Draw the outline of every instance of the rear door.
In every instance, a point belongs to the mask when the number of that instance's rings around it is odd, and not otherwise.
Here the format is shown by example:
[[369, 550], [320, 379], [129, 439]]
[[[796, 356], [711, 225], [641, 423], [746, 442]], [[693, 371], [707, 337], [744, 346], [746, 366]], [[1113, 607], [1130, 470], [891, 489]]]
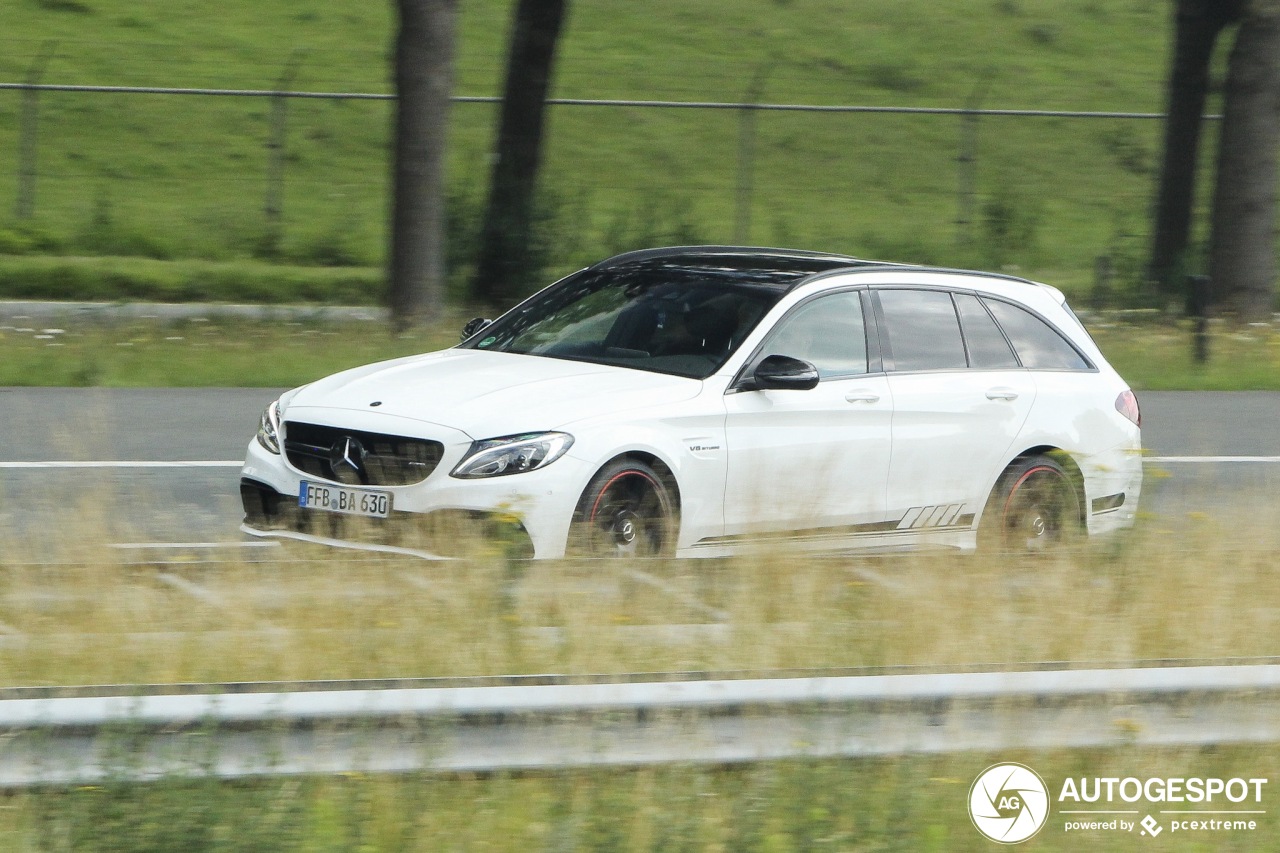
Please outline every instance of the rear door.
[[885, 287], [873, 291], [881, 335], [882, 353], [894, 402], [892, 425], [893, 445], [886, 499], [889, 516], [898, 520], [898, 529], [928, 529], [970, 525], [984, 502], [992, 482], [1028, 416], [1036, 396], [1036, 386], [1029, 372], [1022, 368], [1006, 338], [982, 302], [970, 293], [920, 287]]

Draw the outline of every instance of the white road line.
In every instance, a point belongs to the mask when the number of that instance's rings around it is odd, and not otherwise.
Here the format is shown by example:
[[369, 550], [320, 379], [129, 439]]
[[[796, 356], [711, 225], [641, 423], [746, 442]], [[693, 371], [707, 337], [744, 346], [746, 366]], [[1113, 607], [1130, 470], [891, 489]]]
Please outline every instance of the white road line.
[[168, 573], [156, 573], [156, 579], [204, 603], [221, 610], [231, 611], [233, 608], [219, 595], [197, 584], [179, 576]]
[[113, 468], [134, 469], [157, 468], [238, 468], [243, 466], [243, 461], [141, 461], [126, 460], [118, 461], [0, 461], [0, 469], [47, 469], [51, 468], [80, 469], [102, 469]]
[[650, 586], [671, 597], [680, 603], [691, 609], [699, 611], [719, 622], [728, 622], [729, 616], [726, 612], [710, 606], [695, 597], [680, 590], [674, 586], [648, 573], [633, 569], [625, 572], [626, 576], [636, 581]]
[[117, 549], [127, 550], [138, 549], [208, 549], [231, 548], [277, 548], [281, 547], [280, 543], [272, 541], [255, 541], [251, 542], [153, 542], [131, 543], [114, 543], [108, 546]]
[[1143, 458], [1147, 462], [1170, 463], [1280, 463], [1280, 456], [1153, 456]]
[[908, 589], [906, 585], [897, 581], [891, 580], [878, 573], [868, 569], [860, 567], [857, 567], [847, 570], [852, 574], [864, 580], [884, 587], [892, 591], [899, 593], [906, 593]]

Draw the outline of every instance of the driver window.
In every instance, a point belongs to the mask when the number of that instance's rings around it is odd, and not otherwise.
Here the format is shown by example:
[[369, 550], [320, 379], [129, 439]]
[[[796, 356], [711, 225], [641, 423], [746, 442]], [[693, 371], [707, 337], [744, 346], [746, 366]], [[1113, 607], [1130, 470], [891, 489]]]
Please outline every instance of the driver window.
[[815, 365], [822, 379], [867, 373], [867, 353], [865, 328], [859, 291], [845, 291], [817, 298], [801, 305], [782, 319], [764, 345], [761, 356], [784, 355], [805, 360]]

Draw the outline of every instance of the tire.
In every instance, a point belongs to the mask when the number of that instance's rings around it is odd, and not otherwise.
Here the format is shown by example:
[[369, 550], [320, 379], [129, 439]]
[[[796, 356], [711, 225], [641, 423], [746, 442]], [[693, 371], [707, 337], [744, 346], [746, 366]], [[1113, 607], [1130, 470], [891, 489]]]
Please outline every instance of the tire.
[[1015, 461], [1000, 477], [987, 503], [983, 516], [980, 539], [983, 550], [992, 550], [1008, 553], [1035, 553], [1061, 549], [1076, 541], [1082, 533], [1079, 496], [1072, 478], [1060, 464], [1049, 456], [1037, 455]]
[[630, 558], [671, 556], [674, 552], [678, 523], [671, 489], [651, 467], [639, 461], [624, 458], [613, 461], [597, 472], [584, 491], [575, 514], [569, 545], [569, 553], [593, 557]]

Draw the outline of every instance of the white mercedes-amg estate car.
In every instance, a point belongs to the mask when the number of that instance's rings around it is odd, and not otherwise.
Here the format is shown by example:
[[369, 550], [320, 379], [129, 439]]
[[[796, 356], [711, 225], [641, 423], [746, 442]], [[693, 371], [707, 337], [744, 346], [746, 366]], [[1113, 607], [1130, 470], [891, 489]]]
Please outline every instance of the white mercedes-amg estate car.
[[1004, 275], [876, 262], [802, 251], [688, 246], [626, 253], [572, 274], [530, 297], [493, 322], [472, 320], [454, 348], [347, 370], [288, 392], [267, 408], [243, 466], [241, 486], [247, 534], [432, 556], [457, 554], [461, 529], [478, 530], [529, 556], [725, 555], [764, 540], [831, 550], [999, 547], [1033, 551], [1079, 535], [1103, 534], [1133, 525], [1141, 485], [1140, 418], [1136, 396], [1105, 360], [1056, 288]]

